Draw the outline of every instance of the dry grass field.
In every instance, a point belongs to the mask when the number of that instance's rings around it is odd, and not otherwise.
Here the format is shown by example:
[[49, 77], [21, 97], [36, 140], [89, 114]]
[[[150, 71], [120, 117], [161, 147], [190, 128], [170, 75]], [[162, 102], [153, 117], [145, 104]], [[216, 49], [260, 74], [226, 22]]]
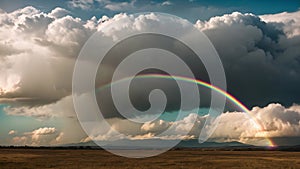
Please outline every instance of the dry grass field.
[[130, 169], [141, 168], [151, 168], [155, 169], [160, 168], [168, 169], [179, 168], [192, 168], [203, 169], [207, 168], [211, 169], [218, 168], [241, 168], [245, 169], [254, 168], [260, 169], [265, 168], [275, 169], [273, 168], [294, 169], [300, 169], [300, 152], [265, 151], [213, 151], [191, 150], [172, 150], [155, 157], [140, 159], [130, 159], [113, 155], [103, 150], [61, 150], [39, 149], [0, 149], [0, 169], [10, 169], [8, 168], [25, 169], [37, 168], [46, 169], [54, 168], [69, 169], [78, 169], [76, 168], [93, 169], [103, 168], [114, 169], [126, 168]]

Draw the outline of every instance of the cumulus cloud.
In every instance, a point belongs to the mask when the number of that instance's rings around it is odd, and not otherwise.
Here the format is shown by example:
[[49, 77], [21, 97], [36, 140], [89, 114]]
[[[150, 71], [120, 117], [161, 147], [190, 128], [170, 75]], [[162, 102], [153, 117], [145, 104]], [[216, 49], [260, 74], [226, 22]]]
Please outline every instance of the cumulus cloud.
[[34, 130], [30, 132], [26, 132], [12, 138], [12, 143], [15, 145], [26, 145], [35, 146], [48, 145], [59, 144], [62, 137], [63, 137], [63, 133], [59, 132], [58, 131], [55, 127], [43, 127]]
[[[92, 136], [81, 141], [88, 141], [92, 139], [100, 141], [116, 140], [121, 139], [129, 139], [133, 140], [138, 139], [151, 139], [156, 138], [168, 140], [167, 139], [193, 138], [198, 130], [198, 128], [202, 126], [206, 117], [201, 117], [194, 113], [191, 113], [186, 117], [179, 121], [171, 122], [160, 120], [155, 121], [142, 124], [140, 123], [135, 123], [131, 121], [117, 118], [107, 119], [111, 126], [111, 128], [101, 134], [92, 134]], [[187, 136], [186, 133], [191, 133]], [[168, 129], [167, 133], [164, 131]]]
[[54, 9], [49, 13], [50, 18], [51, 17], [58, 18], [60, 18], [67, 15], [71, 13], [71, 12], [65, 9], [58, 7]]
[[44, 127], [46, 128], [40, 128], [33, 131], [29, 133], [25, 133], [25, 134], [32, 135], [32, 137], [31, 137], [34, 142], [39, 140], [40, 138], [41, 137], [47, 135], [51, 135], [55, 133], [56, 133], [56, 129], [54, 127], [50, 128]]
[[271, 104], [266, 107], [262, 108], [254, 107], [251, 112], [254, 116], [255, 118], [261, 126], [263, 130], [263, 133], [256, 133], [255, 137], [256, 136], [262, 136], [266, 133], [268, 137], [292, 136], [299, 136], [300, 134], [300, 127], [299, 129], [300, 121], [300, 112], [299, 105], [294, 105], [288, 108], [283, 107], [281, 104]]
[[12, 139], [12, 143], [15, 145], [26, 145], [26, 144], [28, 140], [29, 139], [25, 136], [19, 136], [21, 137], [17, 136]]
[[61, 142], [62, 141], [65, 134], [63, 133], [65, 132], [60, 132], [60, 133], [55, 139], [56, 142]]
[[10, 130], [8, 133], [8, 135], [13, 135], [17, 134], [17, 131], [13, 130]]
[[[214, 17], [207, 21], [197, 21], [196, 26], [206, 34], [212, 42], [217, 50], [223, 62], [227, 79], [229, 92], [241, 99], [241, 101], [250, 107], [254, 105], [265, 105], [271, 102], [278, 102], [289, 105], [299, 99], [299, 87], [300, 81], [297, 77], [300, 72], [299, 56], [300, 52], [298, 47], [300, 43], [300, 37], [296, 34], [291, 34], [284, 28], [282, 29], [272, 22], [264, 22], [260, 17], [253, 14], [243, 14], [235, 11], [234, 13], [216, 17]], [[283, 13], [287, 17], [295, 14]], [[298, 22], [293, 23], [299, 26]], [[270, 14], [267, 18], [272, 18]], [[273, 18], [276, 18], [275, 14]]]
[[289, 37], [299, 36], [300, 34], [300, 26], [299, 28], [300, 22], [300, 11], [290, 13], [286, 12], [276, 14], [262, 15], [260, 17], [263, 21], [268, 22], [274, 23], [278, 28], [284, 30], [284, 31], [287, 35]]
[[[214, 132], [210, 138], [210, 140], [219, 141], [238, 141], [250, 144], [259, 145], [268, 145], [270, 144], [267, 138], [282, 137], [300, 137], [300, 105], [294, 105], [287, 108], [279, 104], [270, 104], [264, 108], [255, 107], [247, 114], [243, 112], [228, 112], [224, 113], [219, 116], [220, 120]], [[122, 119], [112, 119], [109, 121], [112, 127], [112, 128], [103, 134], [93, 136], [92, 139], [100, 141], [104, 141], [122, 139], [129, 139], [133, 140], [140, 139], [152, 139], [157, 138], [166, 140], [179, 139], [196, 139], [198, 138], [207, 116], [203, 116], [193, 113], [192, 113], [181, 120], [177, 121], [170, 121], [158, 120], [142, 124], [135, 123]], [[90, 137], [80, 141], [90, 141]], [[168, 132], [164, 132], [167, 130], [168, 128]]]
[[113, 11], [124, 11], [124, 10], [126, 11], [132, 9], [136, 8], [135, 7], [134, 5], [136, 1], [137, 0], [133, 0], [129, 2], [112, 2], [108, 3], [104, 6], [105, 8], [110, 10]]
[[[36, 146], [42, 146], [57, 145], [61, 145], [70, 143], [79, 142], [82, 138], [86, 136], [87, 135], [83, 135], [75, 134], [78, 136], [74, 136], [74, 132], [72, 132], [69, 128], [68, 131], [62, 129], [62, 130], [58, 129], [55, 127], [42, 127], [31, 131], [18, 134], [18, 133], [13, 134], [11, 139], [10, 144], [25, 146], [23, 145]], [[76, 129], [80, 134], [80, 130], [77, 130], [77, 127], [73, 125], [72, 129]]]
[[94, 18], [85, 22], [78, 18], [74, 18], [68, 15], [68, 11], [61, 8], [56, 8], [47, 14], [32, 7], [27, 7], [8, 13], [4, 12], [0, 14], [0, 24], [3, 25], [0, 29], [0, 45], [1, 49], [0, 56], [1, 61], [0, 66], [1, 75], [0, 80], [0, 98], [25, 98], [35, 100], [39, 100], [42, 102], [52, 102], [70, 94], [71, 88], [72, 71], [75, 60], [81, 47], [92, 33], [96, 31], [95, 27], [91, 27], [85, 24], [93, 22], [97, 25], [98, 20]]

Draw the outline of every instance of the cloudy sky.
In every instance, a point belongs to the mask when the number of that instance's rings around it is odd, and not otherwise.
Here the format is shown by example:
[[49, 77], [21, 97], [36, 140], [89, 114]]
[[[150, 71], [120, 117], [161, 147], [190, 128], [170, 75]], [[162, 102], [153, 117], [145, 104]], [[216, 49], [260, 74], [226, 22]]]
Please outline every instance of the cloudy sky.
[[[104, 28], [116, 20], [124, 20], [123, 24], [119, 26], [119, 32], [127, 31], [138, 25], [146, 29], [150, 28], [159, 19], [140, 14], [143, 19], [135, 19], [129, 14], [149, 11], [169, 13], [187, 19], [198, 29], [205, 33], [215, 47], [223, 63], [227, 80], [227, 91], [247, 106], [250, 111], [247, 115], [239, 109], [232, 110], [221, 115], [219, 124], [211, 138], [221, 141], [239, 141], [250, 144], [263, 145], [260, 138], [295, 137], [300, 137], [300, 70], [300, 2], [296, 0], [284, 2], [278, 0], [256, 1], [224, 1], [218, 0], [213, 2], [192, 0], [188, 1], [151, 1], [147, 2], [140, 0], [119, 1], [109, 0], [71, 0], [67, 1], [53, 0], [49, 1], [35, 0], [1, 0], [0, 6], [0, 145], [56, 145], [86, 141], [90, 140], [82, 130], [77, 120], [72, 101], [72, 75], [75, 62], [81, 48], [92, 34]], [[143, 124], [138, 124], [130, 122], [117, 116], [109, 116], [108, 120], [114, 129], [127, 134], [127, 139], [142, 139], [153, 138], [167, 128], [171, 129], [167, 135], [162, 136], [163, 139], [197, 138], [207, 116], [198, 112], [188, 111], [185, 116], [176, 121], [164, 118], [156, 121]], [[120, 137], [110, 130], [100, 135], [96, 135], [91, 139], [108, 140]], [[177, 111], [175, 107], [165, 112], [171, 114]], [[181, 134], [191, 129], [188, 136]], [[259, 128], [253, 124], [253, 119], [259, 124]]]

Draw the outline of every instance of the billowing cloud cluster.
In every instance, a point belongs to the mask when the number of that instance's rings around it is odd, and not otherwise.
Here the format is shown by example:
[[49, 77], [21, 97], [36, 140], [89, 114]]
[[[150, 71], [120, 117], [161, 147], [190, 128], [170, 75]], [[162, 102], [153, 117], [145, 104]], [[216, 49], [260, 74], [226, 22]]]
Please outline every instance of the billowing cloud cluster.
[[42, 128], [36, 129], [30, 132], [26, 132], [20, 135], [16, 136], [12, 138], [12, 143], [15, 145], [28, 145], [32, 146], [43, 145], [50, 145], [60, 143], [61, 139], [64, 134], [63, 132], [58, 132], [56, 128], [52, 127], [46, 127]]
[[[10, 104], [4, 110], [8, 115], [32, 117], [39, 120], [47, 120], [50, 118], [59, 118], [65, 121], [60, 133], [56, 128], [55, 132], [42, 135], [37, 131], [24, 134], [11, 131], [9, 136], [15, 136], [12, 141], [12, 144], [22, 145], [43, 144], [58, 144], [61, 142], [73, 142], [73, 140], [81, 140], [83, 134], [79, 126], [74, 118], [75, 114], [73, 108], [71, 96], [71, 89], [72, 73], [75, 60], [81, 47], [92, 33], [96, 31], [96, 26], [103, 21], [95, 18], [85, 21], [69, 16], [69, 11], [61, 8], [56, 8], [47, 14], [32, 7], [27, 7], [8, 13], [1, 10], [0, 15], [0, 70], [1, 74], [0, 79], [0, 102]], [[71, 130], [69, 126], [74, 126], [76, 131]], [[66, 132], [69, 130], [73, 132]]]
[[229, 92], [241, 99], [247, 106], [260, 105], [265, 105], [271, 102], [279, 102], [290, 105], [294, 102], [300, 99], [299, 96], [300, 91], [298, 87], [300, 83], [298, 76], [300, 72], [300, 64], [299, 60], [300, 53], [299, 49], [300, 43], [300, 38], [297, 28], [300, 24], [298, 18], [300, 11], [293, 13], [286, 13], [262, 16], [263, 20], [258, 16], [251, 14], [243, 14], [236, 12], [217, 17], [214, 17], [207, 21], [197, 21], [196, 26], [206, 34], [215, 46], [224, 64], [228, 84]]
[[[219, 122], [215, 131], [212, 135], [210, 139], [216, 141], [238, 141], [250, 144], [261, 145], [268, 145], [270, 144], [267, 138], [280, 137], [300, 137], [300, 106], [296, 105], [286, 108], [279, 104], [271, 104], [263, 108], [255, 107], [247, 114], [243, 112], [230, 112], [224, 113], [219, 117]], [[202, 116], [192, 113], [181, 120], [173, 122], [158, 120], [152, 122], [141, 124], [134, 123], [127, 120], [115, 119], [111, 119], [110, 121], [112, 128], [106, 133], [102, 135], [98, 135], [93, 137], [94, 140], [101, 140], [130, 139], [149, 139], [158, 138], [167, 140], [178, 139], [196, 139], [198, 138], [204, 123], [207, 116]], [[88, 141], [92, 138], [87, 138], [81, 141]], [[187, 135], [182, 133], [188, 132], [190, 133]], [[164, 132], [167, 130], [168, 128], [168, 132]]]
[[279, 29], [283, 30], [287, 35], [289, 37], [299, 36], [300, 34], [300, 29], [299, 24], [300, 26], [300, 21], [299, 10], [298, 12], [294, 12], [290, 13], [285, 12], [277, 14], [267, 15], [263, 15], [259, 17], [262, 18], [263, 21], [267, 22], [271, 22], [275, 24], [278, 28]]
[[[26, 102], [33, 100], [41, 104], [59, 100], [71, 94], [71, 80], [74, 63], [81, 47], [95, 30], [110, 24], [101, 24], [107, 17], [99, 19], [94, 17], [86, 21], [69, 16], [67, 9], [57, 8], [48, 13], [44, 13], [32, 7], [26, 7], [9, 13], [2, 11], [0, 15], [0, 32], [1, 36], [0, 43], [1, 74], [0, 81], [0, 98], [7, 101], [16, 99]], [[229, 92], [236, 96], [250, 107], [254, 105], [265, 105], [270, 102], [280, 102], [288, 105], [299, 99], [299, 80], [297, 76], [300, 72], [298, 47], [300, 42], [297, 28], [299, 24], [298, 17], [299, 12], [262, 16], [263, 20], [259, 17], [252, 14], [243, 14], [237, 12], [227, 15], [211, 18], [208, 22], [197, 21], [196, 26], [208, 36], [216, 48], [224, 64], [227, 77]], [[123, 20], [124, 24], [114, 31], [108, 32], [107, 36], [115, 36], [114, 33], [132, 30], [151, 29], [151, 25], [159, 22], [159, 18], [152, 16], [141, 16], [134, 21], [131, 15], [118, 14], [111, 20]]]
[[74, 18], [65, 14], [69, 13], [65, 9], [57, 8], [48, 13], [44, 13], [32, 7], [27, 7], [14, 11], [10, 13], [0, 12], [0, 36], [1, 34], [0, 43], [1, 50], [0, 55], [0, 69], [1, 73], [0, 82], [0, 97], [7, 99], [14, 98], [28, 101], [28, 99], [37, 100], [44, 102], [58, 100], [67, 95], [70, 95], [72, 71], [74, 62], [81, 47], [87, 39], [96, 29], [92, 27], [99, 22], [94, 18], [88, 21], [83, 21], [78, 18]]
[[[258, 107], [254, 107], [249, 113], [248, 115], [237, 112], [226, 113], [221, 115], [221, 120], [215, 132], [212, 137], [216, 139], [224, 140], [234, 140], [251, 144], [255, 144], [259, 145], [264, 143], [260, 142], [262, 138], [270, 138], [270, 139], [278, 137], [295, 137], [295, 138], [300, 136], [300, 109], [299, 105], [294, 105], [290, 107], [286, 108], [280, 104], [270, 104], [267, 106], [262, 108]], [[270, 144], [266, 139], [264, 144]]]

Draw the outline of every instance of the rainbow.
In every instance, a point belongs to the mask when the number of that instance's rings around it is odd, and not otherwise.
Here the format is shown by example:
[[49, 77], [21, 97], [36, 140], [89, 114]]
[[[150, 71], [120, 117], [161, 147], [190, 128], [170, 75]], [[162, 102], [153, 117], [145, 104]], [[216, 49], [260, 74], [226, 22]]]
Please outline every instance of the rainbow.
[[[255, 125], [257, 125], [256, 127], [263, 131], [263, 129], [261, 125], [251, 116], [250, 111], [245, 105], [232, 95], [227, 92], [224, 90], [207, 82], [200, 80], [186, 77], [170, 75], [160, 74], [145, 74], [143, 75], [137, 75], [136, 78], [154, 78], [169, 79], [173, 79], [182, 81], [186, 82], [195, 83], [202, 86], [206, 87], [215, 91], [224, 96], [232, 102], [237, 106], [249, 116], [251, 117], [254, 122]], [[276, 147], [276, 146], [271, 139], [265, 136], [265, 138], [267, 141], [268, 147]], [[97, 91], [110, 86], [112, 84], [107, 84], [101, 87], [96, 90]], [[130, 78], [124, 78], [116, 82], [120, 83], [120, 82], [128, 80]]]

